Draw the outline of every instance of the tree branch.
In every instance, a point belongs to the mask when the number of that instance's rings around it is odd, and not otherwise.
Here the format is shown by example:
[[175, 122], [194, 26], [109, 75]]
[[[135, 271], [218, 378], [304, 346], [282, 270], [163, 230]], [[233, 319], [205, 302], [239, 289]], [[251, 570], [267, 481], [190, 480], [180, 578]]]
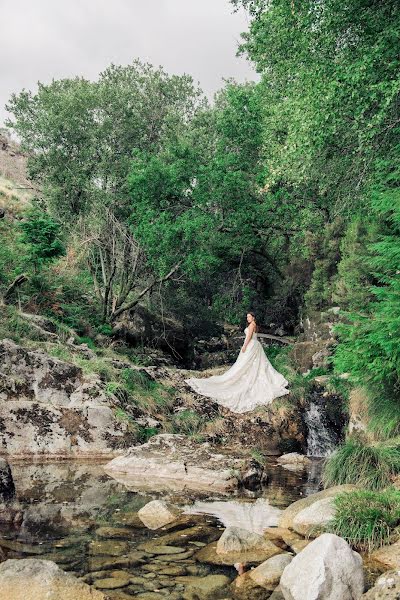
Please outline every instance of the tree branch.
[[124, 306], [119, 307], [111, 316], [112, 321], [121, 314], [129, 310], [138, 304], [141, 298], [147, 294], [155, 285], [163, 283], [172, 277], [173, 274], [178, 270], [181, 265], [182, 261], [179, 261], [169, 272], [168, 274], [161, 278], [153, 280], [150, 284], [145, 287], [136, 297], [136, 298]]

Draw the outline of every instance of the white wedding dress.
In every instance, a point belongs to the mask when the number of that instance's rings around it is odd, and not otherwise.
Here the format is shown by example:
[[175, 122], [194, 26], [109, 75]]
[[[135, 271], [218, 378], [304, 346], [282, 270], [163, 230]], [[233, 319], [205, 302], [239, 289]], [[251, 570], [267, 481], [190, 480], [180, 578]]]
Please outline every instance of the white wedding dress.
[[[234, 365], [221, 375], [215, 375], [208, 378], [191, 378], [185, 380], [197, 393], [209, 397], [230, 410], [237, 413], [243, 413], [253, 410], [257, 407], [268, 405], [276, 398], [288, 394], [290, 390], [284, 389], [289, 383], [271, 364], [266, 356], [262, 346], [257, 337], [257, 333], [254, 332], [245, 352], [240, 351]], [[247, 334], [248, 328], [243, 331]]]

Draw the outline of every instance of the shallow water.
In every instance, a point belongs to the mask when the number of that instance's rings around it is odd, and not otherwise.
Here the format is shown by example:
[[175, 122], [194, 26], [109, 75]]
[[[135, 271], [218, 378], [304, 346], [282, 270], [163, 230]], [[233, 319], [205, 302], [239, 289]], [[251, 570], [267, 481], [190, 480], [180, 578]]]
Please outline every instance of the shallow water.
[[[217, 567], [198, 563], [193, 556], [200, 547], [219, 536], [227, 514], [243, 526], [249, 514], [256, 527], [260, 526], [258, 511], [254, 505], [256, 500], [259, 508], [268, 512], [276, 522], [277, 509], [283, 509], [293, 501], [319, 490], [321, 461], [313, 461], [308, 471], [290, 472], [271, 461], [267, 466], [269, 476], [267, 485], [256, 492], [239, 492], [232, 497], [204, 496], [199, 494], [132, 492], [105, 474], [101, 464], [76, 462], [38, 463], [15, 462], [11, 464], [16, 487], [17, 503], [21, 511], [21, 522], [14, 526], [0, 524], [0, 544], [8, 558], [35, 557], [53, 560], [63, 568], [85, 578], [90, 583], [101, 585], [101, 580], [113, 573], [114, 578], [120, 577], [121, 589], [107, 592], [111, 598], [123, 598], [122, 593], [134, 596], [142, 591], [152, 591], [162, 596], [172, 592], [179, 598], [189, 577], [219, 572], [234, 576], [234, 567]], [[168, 533], [168, 527], [156, 532], [149, 530], [142, 525], [136, 514], [141, 507], [154, 498], [165, 498], [182, 507], [206, 502], [212, 504], [208, 511], [202, 503], [202, 512], [214, 515], [198, 517], [198, 523], [207, 530], [208, 539], [202, 532], [198, 540], [182, 534], [182, 541], [171, 543], [182, 547], [181, 556], [158, 555], [147, 543], [157, 544], [156, 539]], [[134, 582], [123, 585], [123, 572]], [[174, 533], [170, 534], [179, 538], [179, 531]], [[214, 510], [216, 501], [219, 511]]]

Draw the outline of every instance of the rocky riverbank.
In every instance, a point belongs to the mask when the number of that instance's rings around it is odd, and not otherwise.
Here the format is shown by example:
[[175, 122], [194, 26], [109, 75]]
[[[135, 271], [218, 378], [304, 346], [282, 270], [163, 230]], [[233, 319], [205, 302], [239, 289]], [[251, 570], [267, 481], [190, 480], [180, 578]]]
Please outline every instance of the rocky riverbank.
[[[195, 499], [173, 493], [149, 499], [140, 494], [127, 492], [112, 503], [108, 501], [117, 489], [110, 479], [98, 478], [102, 493], [81, 472], [72, 489], [77, 496], [64, 503], [67, 490], [55, 489], [53, 483], [41, 484], [41, 502], [34, 504], [28, 516], [24, 504], [29, 497], [36, 498], [38, 491], [23, 489], [19, 475], [15, 483], [16, 497], [9, 483], [2, 486], [12, 492], [7, 502], [9, 508], [19, 502], [21, 518], [7, 529], [1, 524], [0, 550], [3, 561], [0, 566], [0, 589], [7, 592], [7, 600], [41, 600], [45, 596], [70, 600], [93, 598], [97, 600], [158, 600], [167, 597], [177, 600], [262, 600], [270, 598], [274, 600], [359, 600], [397, 599], [399, 590], [396, 572], [400, 570], [398, 544], [389, 545], [369, 556], [358, 554], [340, 537], [323, 531], [334, 511], [334, 496], [351, 491], [355, 486], [339, 486], [315, 493], [296, 501], [285, 508], [277, 508], [267, 498]], [[51, 522], [45, 527], [44, 499], [49, 496], [48, 512]], [[61, 521], [49, 509], [58, 505], [64, 506]], [[39, 471], [33, 472], [32, 484], [38, 481]], [[70, 512], [71, 501], [76, 508]]]

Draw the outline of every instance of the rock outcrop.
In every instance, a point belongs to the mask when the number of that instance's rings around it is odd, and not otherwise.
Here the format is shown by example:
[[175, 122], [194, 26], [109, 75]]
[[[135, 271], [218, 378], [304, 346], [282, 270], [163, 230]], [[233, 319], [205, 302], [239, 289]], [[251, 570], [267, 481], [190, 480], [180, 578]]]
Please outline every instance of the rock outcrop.
[[[166, 368], [146, 368], [146, 371], [162, 384], [172, 386], [177, 390], [179, 395], [178, 400], [174, 408], [183, 410], [188, 406], [205, 416], [209, 422], [205, 425], [203, 433], [212, 441], [216, 443], [221, 443], [225, 446], [242, 448], [257, 447], [263, 454], [271, 456], [280, 456], [283, 451], [294, 450], [304, 452], [306, 448], [306, 441], [307, 433], [304, 418], [304, 409], [298, 401], [289, 396], [279, 399], [279, 403], [274, 402], [269, 405], [244, 414], [233, 413], [228, 409], [220, 406], [211, 399], [195, 393], [184, 380], [191, 377], [198, 377], [200, 372], [186, 370]], [[200, 375], [206, 377], [223, 373], [229, 366], [203, 371]]]
[[362, 560], [359, 554], [353, 551], [345, 540], [333, 534], [326, 533], [317, 538], [295, 557], [284, 570], [280, 582], [280, 586], [285, 600], [358, 600], [364, 592], [364, 578]]
[[79, 367], [52, 357], [43, 352], [26, 349], [9, 340], [1, 340], [0, 345], [0, 372], [2, 376], [0, 384], [0, 454], [16, 457], [50, 456], [73, 457], [97, 457], [115, 455], [117, 449], [131, 444], [135, 438], [129, 433], [127, 424], [116, 420], [112, 406], [112, 399], [105, 395], [100, 380], [95, 376], [91, 377], [85, 376]]
[[140, 446], [132, 447], [125, 455], [117, 457], [105, 465], [105, 471], [130, 489], [171, 489], [175, 490], [186, 489], [205, 491], [228, 492], [238, 488], [241, 480], [241, 473], [245, 472], [246, 466], [245, 460], [218, 453], [213, 449], [209, 443], [198, 443], [183, 435], [169, 434], [161, 434], [151, 438], [148, 442]]

